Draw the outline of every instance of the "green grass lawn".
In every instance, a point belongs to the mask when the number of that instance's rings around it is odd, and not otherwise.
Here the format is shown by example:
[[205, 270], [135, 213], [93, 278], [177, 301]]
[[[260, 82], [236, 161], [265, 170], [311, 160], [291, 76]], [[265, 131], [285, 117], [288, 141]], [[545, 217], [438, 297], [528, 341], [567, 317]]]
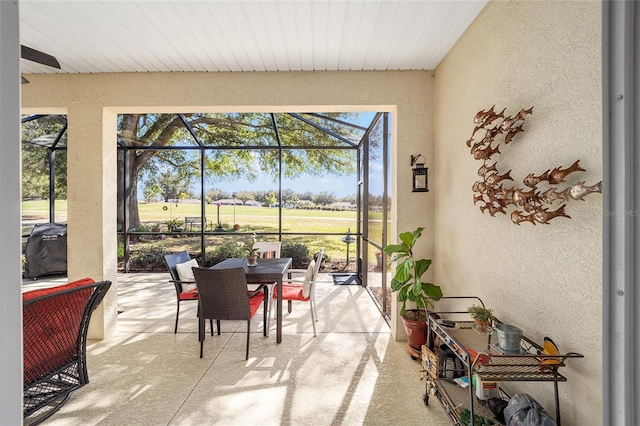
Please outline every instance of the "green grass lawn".
[[[283, 242], [292, 241], [304, 243], [313, 251], [323, 247], [329, 256], [339, 258], [346, 258], [346, 245], [341, 239], [348, 230], [356, 231], [356, 211], [347, 211], [282, 209], [282, 233], [333, 233], [341, 235], [311, 236], [282, 236]], [[235, 222], [241, 226], [240, 232], [255, 232], [259, 237], [261, 233], [278, 233], [279, 208], [236, 206], [234, 215], [234, 206], [219, 206], [219, 220], [228, 230]], [[161, 224], [161, 231], [167, 232], [166, 222], [176, 218], [183, 224], [186, 217], [200, 217], [201, 208], [199, 204], [151, 203], [139, 203], [139, 212], [142, 223], [148, 227], [154, 224]], [[42, 223], [48, 221], [49, 204], [47, 200], [23, 201], [22, 206], [23, 221], [30, 221]], [[178, 248], [182, 247], [191, 250], [199, 250], [199, 237], [183, 237], [179, 238], [168, 238], [162, 241]], [[381, 212], [370, 212], [370, 235], [381, 235]], [[215, 226], [218, 222], [218, 206], [209, 204], [205, 208], [207, 222]], [[56, 205], [56, 221], [66, 222], [66, 200], [57, 200]], [[221, 238], [247, 240], [249, 235], [230, 235], [223, 237], [207, 237], [214, 245]], [[350, 257], [355, 257], [355, 243], [350, 248]], [[374, 250], [370, 250], [370, 259], [375, 260]]]

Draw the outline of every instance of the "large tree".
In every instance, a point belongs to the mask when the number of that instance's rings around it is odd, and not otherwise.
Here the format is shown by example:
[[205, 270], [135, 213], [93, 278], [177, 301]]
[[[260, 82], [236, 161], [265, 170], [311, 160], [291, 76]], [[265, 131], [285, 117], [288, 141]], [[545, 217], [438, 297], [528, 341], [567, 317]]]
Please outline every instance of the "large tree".
[[[335, 137], [289, 114], [239, 113], [200, 113], [185, 115], [193, 134], [179, 115], [171, 114], [126, 114], [118, 117], [119, 144], [135, 149], [127, 149], [118, 156], [119, 170], [126, 176], [130, 193], [129, 202], [129, 227], [136, 227], [140, 222], [137, 200], [139, 179], [167, 172], [175, 174], [190, 184], [201, 175], [200, 154], [203, 147], [220, 149], [207, 150], [205, 161], [205, 179], [213, 183], [221, 179], [239, 179], [256, 180], [259, 171], [272, 175], [275, 182], [279, 175], [279, 150], [272, 147], [320, 147], [320, 149], [286, 149], [282, 151], [283, 177], [292, 178], [304, 174], [317, 176], [326, 174], [343, 175], [353, 173], [355, 169], [353, 151], [337, 149], [322, 149], [326, 147], [347, 146]], [[310, 120], [336, 134], [355, 141], [357, 137], [352, 128], [337, 121], [320, 119], [313, 116]], [[331, 113], [326, 116], [345, 121], [354, 121], [356, 113]], [[118, 202], [124, 201], [124, 185], [120, 183], [118, 187]], [[118, 221], [124, 224], [124, 210], [119, 208]], [[165, 149], [170, 146], [200, 148], [176, 150]], [[124, 167], [124, 155], [128, 156], [128, 168]], [[243, 147], [255, 147], [252, 149], [238, 149]], [[151, 146], [159, 149], [143, 149]]]

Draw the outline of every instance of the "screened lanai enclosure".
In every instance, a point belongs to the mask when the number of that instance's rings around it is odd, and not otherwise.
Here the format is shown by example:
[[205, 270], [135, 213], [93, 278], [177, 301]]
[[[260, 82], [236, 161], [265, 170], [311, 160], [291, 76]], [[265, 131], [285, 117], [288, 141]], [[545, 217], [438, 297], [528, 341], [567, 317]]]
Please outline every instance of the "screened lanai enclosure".
[[[301, 263], [321, 248], [325, 248], [327, 270], [354, 274], [372, 291], [383, 312], [388, 313], [386, 265], [381, 249], [387, 244], [391, 220], [390, 214], [391, 116], [385, 112], [318, 113], [204, 113], [182, 114], [123, 114], [118, 117], [117, 159], [118, 183], [117, 215], [120, 269], [124, 271], [163, 270], [162, 254], [186, 249], [204, 266], [212, 265], [228, 257], [240, 256], [242, 247], [253, 239], [282, 242], [282, 255]], [[66, 223], [66, 117], [62, 115], [31, 115], [23, 117], [23, 238], [27, 238], [36, 223]]]

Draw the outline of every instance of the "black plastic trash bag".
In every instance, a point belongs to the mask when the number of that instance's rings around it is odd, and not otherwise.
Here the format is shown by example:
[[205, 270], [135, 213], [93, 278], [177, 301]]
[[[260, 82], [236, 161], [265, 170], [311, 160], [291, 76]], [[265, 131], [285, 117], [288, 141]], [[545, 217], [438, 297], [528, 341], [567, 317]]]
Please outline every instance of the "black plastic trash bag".
[[554, 420], [546, 413], [541, 405], [531, 396], [523, 393], [514, 395], [504, 409], [504, 415], [507, 426], [557, 426]]

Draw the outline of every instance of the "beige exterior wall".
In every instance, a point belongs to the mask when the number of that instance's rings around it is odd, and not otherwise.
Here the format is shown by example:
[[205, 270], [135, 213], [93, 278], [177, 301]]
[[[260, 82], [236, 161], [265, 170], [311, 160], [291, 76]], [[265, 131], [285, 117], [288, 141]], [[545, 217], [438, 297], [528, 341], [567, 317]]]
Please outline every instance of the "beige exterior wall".
[[[115, 234], [116, 230], [115, 153], [115, 113], [141, 112], [308, 111], [389, 111], [393, 113], [393, 154], [397, 161], [393, 166], [393, 216], [396, 220], [392, 235], [421, 226], [432, 230], [433, 214], [432, 192], [419, 194], [411, 193], [412, 182], [410, 156], [419, 153], [425, 155], [429, 167], [433, 151], [433, 73], [419, 72], [294, 72], [272, 73], [188, 73], [69, 75], [29, 75], [30, 84], [22, 87], [23, 108], [30, 112], [68, 111], [69, 131], [69, 276], [85, 276], [115, 280], [116, 260]], [[106, 335], [115, 323], [115, 300], [107, 298], [104, 315]], [[424, 238], [420, 256], [433, 257], [433, 240]]]
[[[492, 1], [483, 11], [436, 70], [435, 83], [435, 155], [433, 189], [435, 196], [435, 280], [447, 295], [478, 295], [504, 321], [521, 327], [535, 341], [549, 335], [562, 350], [583, 353], [585, 358], [570, 361], [564, 370], [569, 382], [560, 384], [562, 423], [572, 425], [601, 424], [602, 222], [602, 194], [592, 194], [583, 201], [569, 201], [566, 208], [572, 219], [556, 218], [548, 225], [512, 224], [508, 215], [489, 216], [480, 212], [478, 204], [474, 206], [472, 184], [479, 179], [477, 172], [482, 162], [474, 160], [465, 142], [471, 137], [475, 113], [493, 106], [513, 115], [523, 108], [534, 107], [532, 116], [527, 117], [524, 130], [508, 146], [501, 145], [498, 166], [502, 173], [511, 170], [517, 186], [528, 173], [538, 174], [557, 166], [567, 167], [578, 159], [585, 171], [569, 177], [574, 183], [578, 178], [592, 185], [602, 179], [601, 6], [598, 2], [524, 2]], [[551, 384], [509, 384], [505, 387], [513, 392], [528, 392], [553, 413], [553, 388]]]

